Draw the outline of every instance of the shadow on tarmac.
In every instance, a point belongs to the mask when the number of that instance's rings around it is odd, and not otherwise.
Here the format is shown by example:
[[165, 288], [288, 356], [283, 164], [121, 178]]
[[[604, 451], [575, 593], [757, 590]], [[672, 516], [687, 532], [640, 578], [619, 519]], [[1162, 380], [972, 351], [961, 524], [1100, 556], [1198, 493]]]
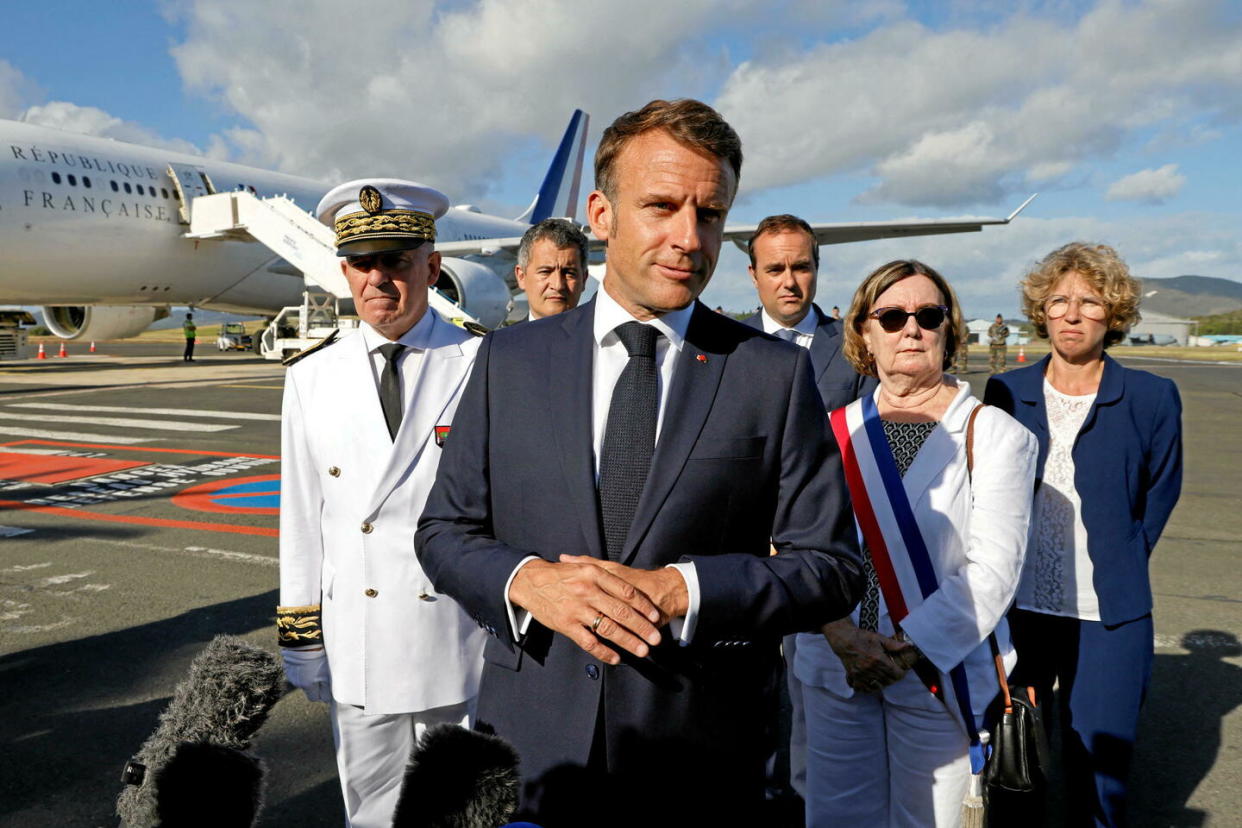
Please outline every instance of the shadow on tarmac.
[[[122, 767], [154, 729], [171, 695], [153, 699], [140, 698], [151, 687], [170, 689], [185, 676], [191, 659], [218, 633], [240, 635], [271, 628], [279, 591], [274, 590], [241, 599], [194, 609], [167, 619], [97, 636], [21, 651], [0, 657], [0, 795], [0, 820], [21, 812], [23, 825], [104, 825], [117, 823], [114, 806]], [[266, 810], [261, 824], [274, 824], [277, 815], [283, 824], [321, 824], [323, 815], [339, 808], [339, 793], [332, 779]], [[269, 768], [282, 760], [278, 756], [266, 755]]]

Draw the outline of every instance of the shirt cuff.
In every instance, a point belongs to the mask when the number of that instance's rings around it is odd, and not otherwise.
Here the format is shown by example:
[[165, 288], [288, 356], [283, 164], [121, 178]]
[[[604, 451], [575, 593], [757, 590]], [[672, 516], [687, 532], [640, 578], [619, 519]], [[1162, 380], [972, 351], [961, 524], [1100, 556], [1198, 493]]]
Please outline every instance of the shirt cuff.
[[678, 639], [681, 646], [687, 646], [691, 644], [696, 630], [700, 603], [700, 589], [695, 566], [693, 562], [681, 562], [667, 565], [679, 572], [685, 582], [688, 594], [688, 609], [684, 618], [671, 618], [669, 624], [671, 633]]
[[539, 560], [538, 556], [528, 556], [519, 562], [510, 575], [505, 584], [502, 599], [506, 607], [511, 635], [514, 641], [519, 641], [527, 632], [532, 616], [528, 611], [512, 603], [508, 598], [511, 584], [520, 569], [532, 560]]

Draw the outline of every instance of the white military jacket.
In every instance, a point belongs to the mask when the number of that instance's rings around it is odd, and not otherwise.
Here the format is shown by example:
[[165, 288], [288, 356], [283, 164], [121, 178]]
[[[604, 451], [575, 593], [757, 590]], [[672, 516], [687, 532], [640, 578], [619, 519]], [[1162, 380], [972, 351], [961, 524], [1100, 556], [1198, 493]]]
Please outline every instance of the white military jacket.
[[451, 598], [437, 594], [418, 563], [414, 543], [416, 525], [437, 470], [445, 427], [449, 426], [481, 341], [429, 310], [431, 326], [419, 371], [403, 387], [404, 416], [395, 440], [389, 437], [364, 336], [356, 333], [292, 366], [287, 373], [283, 404], [280, 533], [280, 605], [286, 606], [322, 605], [322, 625], [334, 699], [376, 714], [414, 712], [463, 702], [477, 694], [485, 633]]

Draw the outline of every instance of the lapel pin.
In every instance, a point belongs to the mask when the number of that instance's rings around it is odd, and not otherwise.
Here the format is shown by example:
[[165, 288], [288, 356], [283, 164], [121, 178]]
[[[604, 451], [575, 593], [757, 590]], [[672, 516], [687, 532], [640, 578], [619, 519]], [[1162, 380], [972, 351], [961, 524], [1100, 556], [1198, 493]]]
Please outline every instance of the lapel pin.
[[703, 354], [699, 354], [695, 356], [698, 362], [706, 364], [708, 361], [707, 356]]

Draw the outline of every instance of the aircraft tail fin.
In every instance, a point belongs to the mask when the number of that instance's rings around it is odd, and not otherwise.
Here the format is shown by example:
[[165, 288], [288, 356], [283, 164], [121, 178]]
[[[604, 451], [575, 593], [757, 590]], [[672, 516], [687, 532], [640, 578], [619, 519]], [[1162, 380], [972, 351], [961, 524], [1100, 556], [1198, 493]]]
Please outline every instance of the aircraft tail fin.
[[589, 114], [575, 109], [534, 202], [517, 220], [526, 221], [533, 224], [550, 217], [563, 217], [575, 220], [579, 200], [582, 174], [589, 120]]

